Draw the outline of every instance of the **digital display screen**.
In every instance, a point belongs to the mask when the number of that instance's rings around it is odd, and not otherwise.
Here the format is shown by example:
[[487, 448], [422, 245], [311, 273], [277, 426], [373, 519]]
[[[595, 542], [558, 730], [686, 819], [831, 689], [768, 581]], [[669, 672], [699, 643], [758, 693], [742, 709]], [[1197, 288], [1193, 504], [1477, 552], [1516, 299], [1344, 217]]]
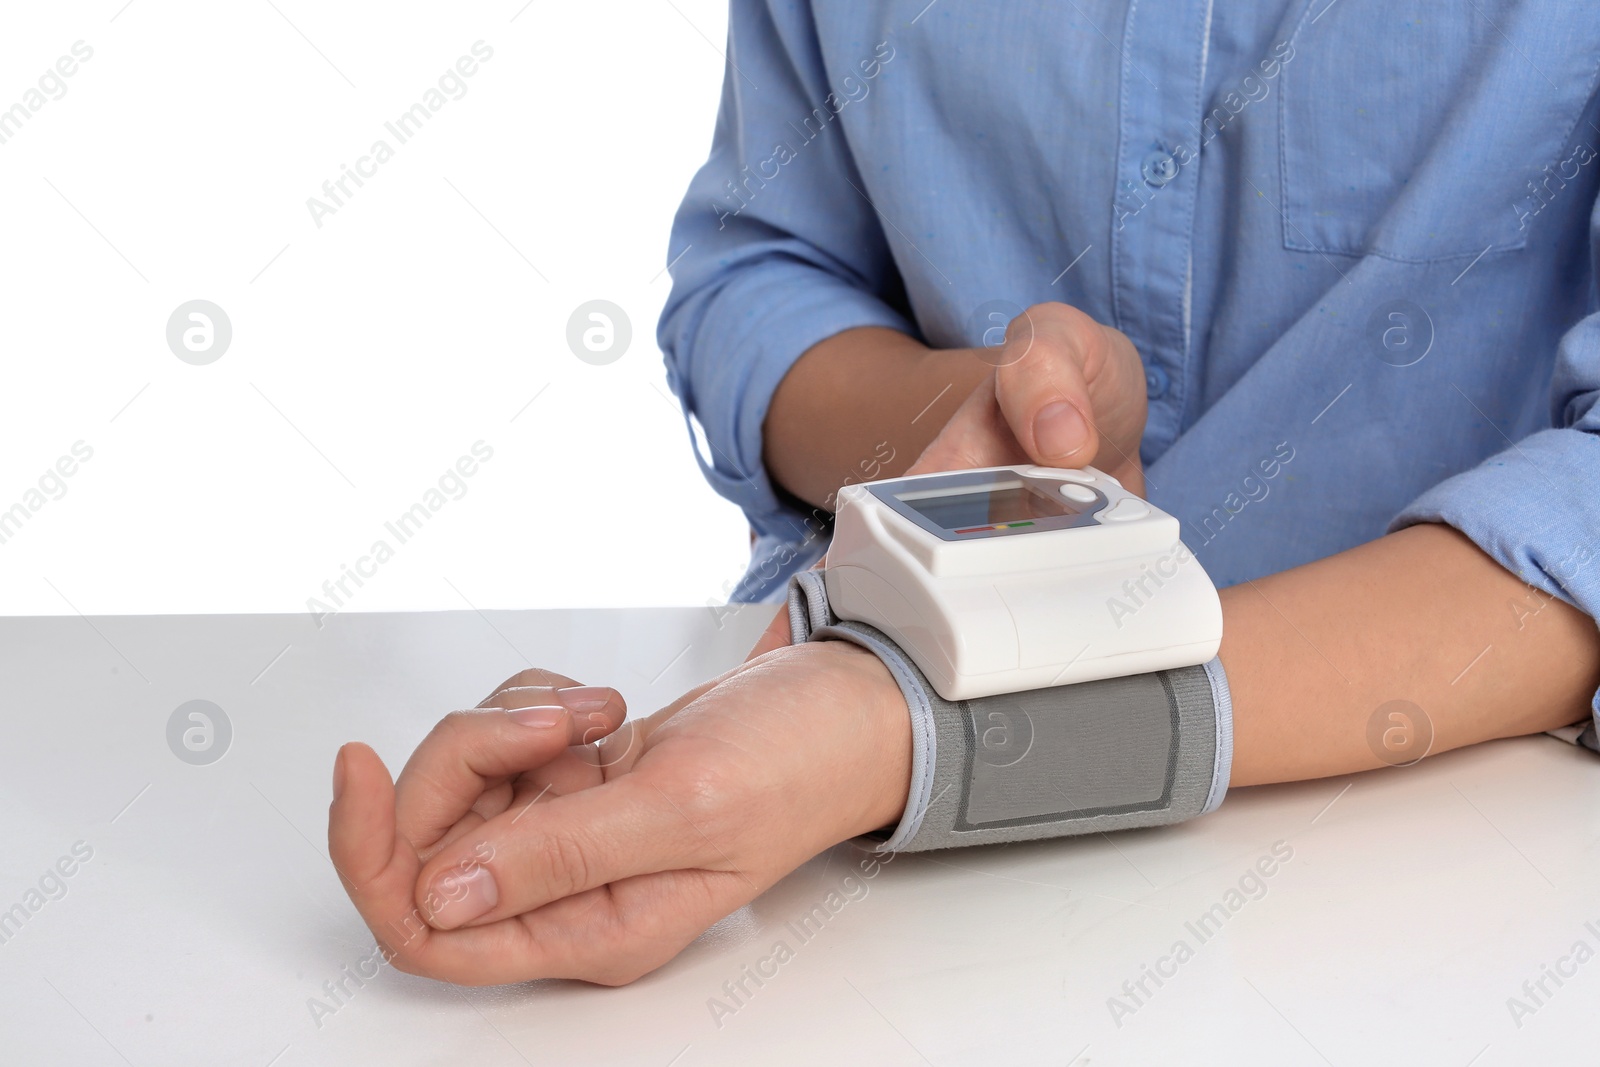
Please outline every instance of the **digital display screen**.
[[957, 533], [1014, 526], [1029, 527], [1034, 519], [1076, 514], [1061, 501], [1017, 480], [961, 488], [955, 492], [935, 490], [897, 494], [895, 498], [941, 529]]

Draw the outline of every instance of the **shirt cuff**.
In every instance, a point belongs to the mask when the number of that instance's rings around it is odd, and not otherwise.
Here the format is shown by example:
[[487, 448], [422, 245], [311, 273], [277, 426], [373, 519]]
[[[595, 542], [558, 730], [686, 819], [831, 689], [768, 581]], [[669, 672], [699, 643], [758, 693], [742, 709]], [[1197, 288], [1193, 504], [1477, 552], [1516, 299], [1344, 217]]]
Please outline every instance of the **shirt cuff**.
[[[1405, 508], [1389, 525], [1390, 532], [1424, 522], [1444, 523], [1458, 530], [1501, 565], [1531, 587], [1523, 604], [1511, 607], [1522, 618], [1540, 611], [1547, 597], [1556, 597], [1594, 617], [1600, 614], [1600, 549], [1596, 545], [1595, 531], [1600, 529], [1600, 438], [1574, 428], [1539, 431], [1474, 468], [1443, 481]], [[1599, 692], [1591, 701], [1592, 714], [1600, 721]]]
[[790, 577], [811, 568], [822, 559], [828, 547], [829, 537], [824, 533], [798, 541], [789, 541], [768, 535], [757, 537], [753, 545], [747, 571], [729, 595], [729, 603], [759, 603], [776, 604], [785, 602]]
[[827, 516], [818, 509], [803, 509], [780, 499], [763, 464], [763, 425], [776, 389], [795, 362], [815, 344], [849, 329], [868, 326], [885, 327], [916, 336], [913, 325], [877, 297], [798, 262], [770, 262], [713, 296], [714, 306], [704, 312], [690, 351], [698, 354], [691, 367], [669, 366], [669, 377], [682, 402], [686, 419], [699, 418], [711, 455], [696, 452], [703, 474], [716, 492], [740, 506], [757, 534], [795, 543], [812, 539]]

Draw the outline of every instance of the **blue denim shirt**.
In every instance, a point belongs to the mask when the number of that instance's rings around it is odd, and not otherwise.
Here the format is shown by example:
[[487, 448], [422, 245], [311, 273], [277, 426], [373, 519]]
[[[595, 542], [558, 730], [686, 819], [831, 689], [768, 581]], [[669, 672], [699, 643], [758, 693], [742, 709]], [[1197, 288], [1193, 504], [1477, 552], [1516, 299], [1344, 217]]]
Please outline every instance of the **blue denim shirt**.
[[1142, 447], [1150, 498], [1182, 521], [1185, 539], [1220, 586], [1293, 567], [1418, 522], [1450, 523], [1530, 586], [1521, 614], [1556, 596], [1594, 616], [1600, 608], [1600, 335], [1597, 291], [1600, 4], [1424, 0], [1075, 0], [1065, 4], [732, 0], [725, 86], [710, 156], [682, 201], [669, 244], [673, 289], [658, 329], [673, 388], [704, 433], [703, 470], [715, 489], [744, 508], [759, 540], [740, 599], [764, 599], [823, 548], [818, 519], [776, 494], [762, 464], [761, 425], [776, 384], [807, 347], [852, 326], [892, 326], [937, 347], [978, 346], [989, 329], [1034, 302], [1066, 301], [1127, 333], [1145, 360], [1150, 416]]

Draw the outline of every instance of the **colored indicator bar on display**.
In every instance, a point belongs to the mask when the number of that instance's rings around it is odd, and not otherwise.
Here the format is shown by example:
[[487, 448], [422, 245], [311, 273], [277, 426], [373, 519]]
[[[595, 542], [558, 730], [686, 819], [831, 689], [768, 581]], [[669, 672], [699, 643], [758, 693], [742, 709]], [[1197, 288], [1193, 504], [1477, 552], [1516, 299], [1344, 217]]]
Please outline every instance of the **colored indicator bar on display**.
[[953, 531], [958, 535], [980, 532], [1002, 530], [1036, 525], [1031, 521], [1019, 521], [1010, 523], [976, 526]]

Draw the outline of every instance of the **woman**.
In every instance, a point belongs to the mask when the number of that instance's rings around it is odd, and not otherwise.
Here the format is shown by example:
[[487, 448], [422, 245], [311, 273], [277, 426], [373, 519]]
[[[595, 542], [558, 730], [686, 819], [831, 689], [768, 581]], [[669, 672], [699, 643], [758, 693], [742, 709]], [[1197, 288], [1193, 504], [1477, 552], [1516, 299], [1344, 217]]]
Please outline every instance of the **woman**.
[[[1234, 711], [1233, 786], [1342, 774], [1394, 761], [1367, 737], [1374, 714], [1397, 699], [1417, 708], [1433, 752], [1587, 720], [1599, 685], [1600, 327], [1595, 289], [1600, 8], [1548, 18], [1533, 5], [1490, 2], [1412, 22], [1379, 0], [1029, 5], [733, 3], [724, 96], [711, 156], [682, 203], [671, 242], [674, 288], [659, 329], [672, 384], [708, 440], [707, 478], [744, 508], [758, 538], [740, 600], [769, 599], [824, 550], [832, 495], [850, 480], [1019, 461], [1103, 468], [1183, 521], [1186, 541], [1224, 590], [1222, 664]], [[747, 663], [595, 747], [623, 718], [619, 696], [537, 671], [511, 678], [476, 714], [451, 716], [420, 746], [395, 787], [370, 748], [348, 745], [336, 762], [330, 848], [351, 895], [397, 967], [454, 981], [483, 984], [559, 975], [619, 984], [646, 972], [822, 848], [902, 819], [911, 765], [907, 704], [877, 658], [841, 641], [788, 646], [779, 626]]]

